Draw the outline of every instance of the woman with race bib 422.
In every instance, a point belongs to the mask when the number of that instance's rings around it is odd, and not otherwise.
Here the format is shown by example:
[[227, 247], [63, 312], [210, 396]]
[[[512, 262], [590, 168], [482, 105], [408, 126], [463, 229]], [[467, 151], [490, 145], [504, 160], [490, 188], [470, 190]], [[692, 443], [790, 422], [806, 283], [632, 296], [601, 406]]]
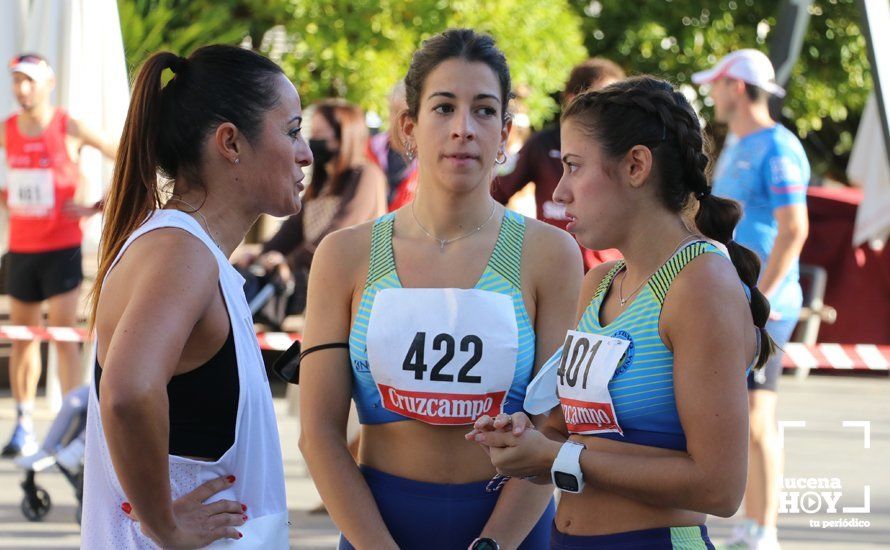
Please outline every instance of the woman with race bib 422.
[[[568, 234], [505, 210], [489, 196], [494, 165], [505, 160], [505, 145], [511, 125], [506, 109], [511, 94], [508, 64], [490, 37], [467, 30], [449, 30], [428, 40], [414, 56], [406, 79], [408, 111], [400, 117], [408, 151], [419, 160], [420, 180], [415, 201], [377, 220], [333, 233], [318, 247], [310, 276], [301, 380], [301, 448], [326, 507], [343, 534], [340, 548], [546, 548], [553, 510], [550, 490], [519, 480], [489, 483], [495, 471], [484, 451], [462, 436], [479, 415], [519, 411], [534, 371], [560, 342], [572, 319], [572, 306], [580, 288], [581, 262], [577, 247]], [[358, 468], [347, 450], [345, 432], [350, 396], [354, 398], [362, 427]]]

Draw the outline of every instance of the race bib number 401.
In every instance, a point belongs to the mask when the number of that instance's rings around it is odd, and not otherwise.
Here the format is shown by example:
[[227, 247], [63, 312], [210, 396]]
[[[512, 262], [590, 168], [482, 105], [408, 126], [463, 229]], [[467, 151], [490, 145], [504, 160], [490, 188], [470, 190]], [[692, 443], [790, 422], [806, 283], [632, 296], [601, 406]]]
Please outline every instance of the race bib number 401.
[[518, 346], [518, 332], [512, 300], [509, 296], [488, 291], [455, 289], [383, 289], [376, 295], [369, 321], [367, 340], [369, 367], [380, 394], [384, 408], [410, 418], [437, 425], [457, 425], [470, 424], [483, 414], [495, 415], [502, 412], [504, 400], [513, 380]]
[[626, 340], [575, 331], [568, 331], [563, 348], [561, 362], [557, 371], [557, 386], [560, 403], [568, 431], [577, 434], [591, 434], [613, 432], [622, 433], [614, 408], [608, 386], [617, 367], [630, 343]]

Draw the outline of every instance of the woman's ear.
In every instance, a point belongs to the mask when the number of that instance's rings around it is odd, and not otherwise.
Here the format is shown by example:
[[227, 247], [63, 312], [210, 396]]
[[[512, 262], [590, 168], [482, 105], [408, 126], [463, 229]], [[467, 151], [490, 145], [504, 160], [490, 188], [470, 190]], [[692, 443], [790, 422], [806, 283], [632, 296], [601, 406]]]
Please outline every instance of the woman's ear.
[[214, 136], [214, 145], [217, 152], [226, 160], [234, 164], [242, 152], [241, 137], [240, 132], [236, 126], [229, 122], [224, 122], [218, 126]]
[[635, 145], [626, 153], [623, 164], [622, 169], [623, 174], [632, 187], [638, 188], [643, 186], [648, 179], [652, 169], [653, 161], [652, 152], [648, 147], [641, 145]]
[[413, 132], [416, 126], [416, 121], [409, 115], [407, 111], [402, 111], [399, 116], [400, 131], [399, 135], [402, 141], [402, 146], [405, 148], [406, 152], [414, 152], [416, 149], [416, 144], [414, 140]]
[[503, 124], [501, 132], [501, 140], [500, 144], [499, 149], [506, 153], [509, 136], [512, 129], [513, 121], [513, 116], [509, 113], [508, 113]]

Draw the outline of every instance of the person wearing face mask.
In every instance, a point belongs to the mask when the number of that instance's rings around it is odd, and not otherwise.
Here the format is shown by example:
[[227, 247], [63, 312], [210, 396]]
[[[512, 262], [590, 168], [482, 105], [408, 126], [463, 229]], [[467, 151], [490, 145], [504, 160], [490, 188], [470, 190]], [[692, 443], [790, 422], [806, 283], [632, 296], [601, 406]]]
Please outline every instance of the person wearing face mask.
[[[267, 270], [279, 269], [285, 279], [294, 281], [296, 287], [285, 308], [288, 314], [301, 314], [305, 308], [307, 276], [315, 250], [323, 237], [336, 230], [374, 219], [386, 212], [386, 177], [377, 165], [369, 161], [366, 154], [369, 135], [362, 110], [357, 106], [340, 99], [325, 99], [316, 104], [311, 115], [309, 145], [315, 159], [310, 183], [303, 198], [303, 208], [300, 213], [287, 219], [272, 238], [264, 244], [261, 254], [255, 261]], [[255, 259], [246, 256], [238, 262], [243, 265]]]

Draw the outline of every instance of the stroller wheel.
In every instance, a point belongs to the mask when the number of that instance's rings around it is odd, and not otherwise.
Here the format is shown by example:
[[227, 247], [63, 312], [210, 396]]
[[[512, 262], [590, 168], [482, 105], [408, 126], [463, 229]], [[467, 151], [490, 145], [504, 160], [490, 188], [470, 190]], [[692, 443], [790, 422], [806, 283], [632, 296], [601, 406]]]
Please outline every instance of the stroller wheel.
[[30, 521], [39, 521], [43, 519], [52, 507], [50, 496], [42, 487], [35, 486], [33, 493], [25, 495], [21, 503], [21, 510], [24, 516]]

